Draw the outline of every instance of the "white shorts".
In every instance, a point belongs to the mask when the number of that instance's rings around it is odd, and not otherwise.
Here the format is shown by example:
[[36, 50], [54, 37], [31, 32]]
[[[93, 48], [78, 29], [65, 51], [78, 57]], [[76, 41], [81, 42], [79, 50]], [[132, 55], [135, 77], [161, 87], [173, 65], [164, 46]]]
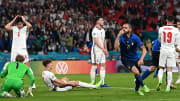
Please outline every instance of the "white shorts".
[[27, 50], [25, 48], [19, 49], [14, 49], [16, 48], [13, 49], [12, 47], [11, 52], [11, 62], [12, 62], [16, 61], [16, 57], [17, 55], [21, 55], [24, 56], [25, 59], [24, 62], [25, 63], [30, 61]]
[[159, 64], [159, 66], [164, 67], [176, 67], [176, 58], [174, 52], [166, 50], [162, 50], [164, 51], [160, 51]]
[[63, 87], [56, 87], [56, 91], [68, 91], [72, 90], [72, 86], [67, 86]]
[[101, 51], [93, 51], [95, 52], [91, 52], [91, 60], [93, 64], [97, 64], [104, 63], [106, 62], [106, 58], [105, 54]]

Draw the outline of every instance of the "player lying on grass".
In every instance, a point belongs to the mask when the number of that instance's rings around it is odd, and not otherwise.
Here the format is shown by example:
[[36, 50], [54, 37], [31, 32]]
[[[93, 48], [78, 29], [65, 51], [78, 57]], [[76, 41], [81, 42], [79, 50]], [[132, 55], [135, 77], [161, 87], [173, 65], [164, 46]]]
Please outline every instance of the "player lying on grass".
[[25, 97], [24, 89], [23, 84], [24, 84], [23, 82], [25, 74], [27, 74], [27, 75], [30, 79], [30, 85], [29, 89], [27, 93], [27, 95], [33, 96], [32, 92], [32, 88], [34, 81], [34, 77], [28, 66], [22, 63], [24, 61], [24, 57], [20, 55], [17, 55], [16, 58], [16, 62], [12, 62], [8, 64], [6, 68], [0, 75], [1, 78], [7, 77], [6, 78], [2, 86], [0, 94], [0, 97], [16, 97], [8, 93], [9, 92], [12, 90], [14, 90], [16, 94], [20, 97]]
[[42, 73], [42, 77], [44, 82], [48, 87], [50, 91], [67, 91], [72, 90], [73, 87], [77, 87], [78, 86], [86, 88], [100, 88], [100, 87], [102, 83], [102, 81], [99, 82], [95, 85], [93, 85], [79, 81], [68, 81], [70, 80], [66, 77], [65, 77], [62, 79], [55, 78], [57, 77], [51, 72], [50, 71], [52, 70], [53, 66], [52, 61], [49, 59], [48, 59], [43, 61], [43, 65], [45, 66], [45, 70]]

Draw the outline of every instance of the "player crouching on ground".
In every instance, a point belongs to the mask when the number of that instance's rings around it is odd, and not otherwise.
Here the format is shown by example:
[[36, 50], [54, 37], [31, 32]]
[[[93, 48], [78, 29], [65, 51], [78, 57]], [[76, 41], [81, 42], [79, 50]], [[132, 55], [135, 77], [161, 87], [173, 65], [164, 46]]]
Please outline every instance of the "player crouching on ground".
[[66, 77], [65, 77], [62, 79], [55, 78], [57, 77], [51, 72], [50, 71], [52, 70], [53, 66], [52, 61], [49, 59], [43, 61], [43, 65], [45, 66], [45, 70], [42, 73], [42, 77], [44, 82], [48, 87], [50, 91], [67, 91], [72, 90], [72, 87], [76, 87], [78, 86], [86, 88], [100, 88], [102, 82], [100, 82], [95, 85], [90, 85], [90, 84], [79, 81], [68, 81], [70, 80]]
[[23, 84], [24, 84], [23, 82], [25, 74], [27, 74], [27, 75], [30, 79], [30, 85], [29, 89], [27, 93], [27, 95], [33, 96], [32, 92], [32, 88], [34, 81], [34, 77], [32, 73], [27, 65], [23, 64], [24, 58], [23, 56], [19, 55], [17, 55], [16, 58], [16, 62], [12, 62], [8, 64], [6, 68], [0, 75], [1, 79], [2, 78], [6, 77], [4, 84], [2, 86], [0, 94], [0, 97], [16, 97], [8, 93], [9, 92], [13, 89], [18, 96], [21, 97], [25, 97], [24, 89]]

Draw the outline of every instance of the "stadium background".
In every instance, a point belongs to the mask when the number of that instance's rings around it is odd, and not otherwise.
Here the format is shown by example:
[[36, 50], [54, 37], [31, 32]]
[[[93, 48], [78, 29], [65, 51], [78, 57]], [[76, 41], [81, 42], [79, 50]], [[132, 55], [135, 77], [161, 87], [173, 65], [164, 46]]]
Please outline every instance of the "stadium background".
[[[170, 93], [165, 93], [164, 91], [158, 92], [155, 91], [157, 79], [153, 79], [153, 74], [144, 81], [151, 88], [151, 92], [142, 97], [137, 96], [133, 91], [134, 87], [133, 82], [134, 79], [132, 74], [126, 73], [113, 73], [118, 72], [117, 65], [121, 65], [119, 50], [114, 50], [113, 45], [117, 34], [124, 22], [128, 22], [132, 24], [134, 29], [133, 32], [138, 35], [146, 46], [155, 39], [156, 39], [158, 34], [157, 32], [158, 28], [164, 24], [167, 15], [172, 14], [178, 19], [180, 19], [180, 0], [0, 0], [0, 72], [5, 62], [10, 61], [10, 56], [12, 41], [12, 33], [5, 30], [4, 25], [8, 23], [15, 15], [20, 14], [25, 16], [26, 18], [33, 26], [29, 33], [29, 36], [27, 41], [29, 54], [32, 61], [31, 65], [35, 73], [37, 89], [33, 90], [34, 97], [30, 97], [23, 99], [18, 99], [18, 101], [27, 101], [31, 100], [35, 101], [44, 100], [58, 101], [61, 100], [90, 101], [139, 101], [155, 101], [159, 100], [170, 101], [179, 101], [180, 91], [180, 86], [177, 85], [178, 88]], [[80, 74], [76, 75], [76, 73], [87, 73], [90, 68], [90, 64], [88, 64], [88, 59], [90, 59], [89, 50], [88, 46], [91, 46], [91, 32], [94, 25], [94, 18], [101, 15], [105, 20], [106, 39], [108, 42], [108, 47], [109, 53], [107, 71], [114, 74], [106, 74], [106, 83], [113, 87], [107, 88], [103, 88], [99, 90], [92, 90], [80, 88], [75, 89], [69, 92], [48, 92], [48, 88], [44, 84], [40, 75], [43, 69], [41, 62], [41, 60], [48, 58], [53, 59], [56, 67], [56, 62], [70, 62], [71, 68], [74, 71], [78, 70], [74, 75], [65, 75], [72, 80], [79, 80], [89, 82], [89, 74]], [[148, 52], [145, 58], [145, 64], [149, 65], [151, 58]], [[28, 84], [28, 79], [25, 77], [25, 90], [27, 90]], [[0, 99], [3, 101], [14, 101], [14, 99]], [[173, 79], [177, 80], [177, 73], [173, 75]], [[60, 79], [63, 75], [55, 75]], [[72, 60], [74, 62], [81, 62], [77, 64], [72, 63], [71, 65]], [[3, 79], [0, 79], [0, 85], [2, 85]], [[137, 53], [141, 54], [140, 49]], [[57, 70], [60, 74], [64, 73]], [[122, 70], [123, 72], [127, 72], [126, 70]]]
[[[105, 23], [104, 27], [106, 31], [106, 37], [108, 49], [110, 56], [106, 59], [111, 60], [120, 60], [120, 54], [119, 50], [114, 50], [114, 42], [119, 31], [123, 23], [128, 22], [132, 24], [133, 28], [133, 32], [139, 36], [146, 46], [155, 39], [156, 39], [158, 34], [157, 32], [158, 28], [164, 24], [167, 15], [171, 14], [175, 16], [177, 20], [180, 19], [180, 4], [179, 0], [9, 0], [6, 3], [5, 0], [0, 0], [0, 59], [1, 71], [3, 64], [7, 61], [9, 61], [12, 42], [12, 32], [8, 32], [4, 29], [4, 25], [6, 24], [18, 14], [26, 16], [25, 17], [33, 26], [29, 33], [29, 36], [27, 41], [28, 49], [29, 54], [32, 61], [40, 60], [48, 58], [55, 60], [86, 60], [90, 59], [89, 52], [90, 54], [90, 47], [92, 44], [91, 32], [94, 25], [94, 20], [96, 16], [101, 16], [105, 19]], [[151, 57], [148, 52], [145, 59], [147, 64], [150, 64]], [[36, 67], [32, 68], [36, 71]], [[117, 68], [115, 67], [107, 67], [110, 68]], [[141, 51], [138, 52], [141, 53]]]

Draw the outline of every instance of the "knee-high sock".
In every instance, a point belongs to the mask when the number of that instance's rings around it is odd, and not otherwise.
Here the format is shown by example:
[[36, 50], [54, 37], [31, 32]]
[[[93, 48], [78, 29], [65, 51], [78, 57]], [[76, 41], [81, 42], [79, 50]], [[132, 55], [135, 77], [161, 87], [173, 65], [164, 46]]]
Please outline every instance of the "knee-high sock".
[[172, 72], [167, 72], [167, 88], [170, 88], [172, 80]]
[[97, 88], [96, 85], [92, 85], [84, 82], [79, 81], [79, 85], [80, 87], [91, 88]]
[[158, 67], [155, 71], [154, 76], [155, 77], [157, 77], [159, 70], [159, 69]]
[[136, 75], [135, 78], [136, 76], [136, 80], [138, 80], [141, 86], [142, 86], [146, 85], [144, 83], [141, 75]]
[[140, 87], [140, 83], [138, 79], [136, 79], [135, 82], [135, 91], [138, 91]]
[[62, 88], [58, 87], [57, 86], [56, 91], [67, 91], [72, 90], [72, 86], [67, 86]]
[[149, 70], [148, 68], [146, 71], [145, 70], [142, 76], [142, 78], [143, 80], [148, 77], [151, 73]]
[[97, 65], [92, 65], [91, 72], [90, 71], [91, 82], [94, 82], [95, 80], [95, 75], [96, 73], [95, 72], [97, 68]]
[[159, 69], [158, 75], [159, 83], [162, 83], [163, 76], [164, 70], [165, 69]]
[[102, 85], [104, 85], [105, 74], [106, 70], [105, 72], [105, 66], [101, 66], [100, 69], [100, 78], [102, 81]]
[[179, 64], [177, 65], [178, 69], [178, 78], [180, 81], [180, 62], [176, 64]]

